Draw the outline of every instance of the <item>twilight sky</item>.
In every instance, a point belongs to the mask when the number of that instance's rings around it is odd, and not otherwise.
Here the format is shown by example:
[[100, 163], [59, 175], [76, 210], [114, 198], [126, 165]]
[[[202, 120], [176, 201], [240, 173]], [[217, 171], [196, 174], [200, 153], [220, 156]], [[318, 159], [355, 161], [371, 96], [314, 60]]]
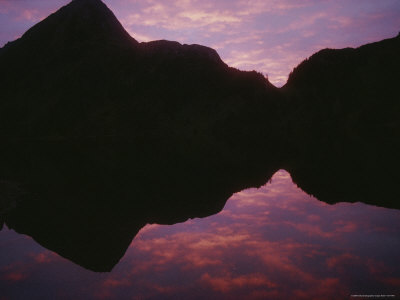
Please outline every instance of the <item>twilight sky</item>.
[[[229, 65], [244, 70], [256, 70], [268, 75], [270, 81], [277, 86], [283, 86], [291, 70], [304, 59], [321, 49], [328, 47], [332, 48], [355, 47], [371, 42], [396, 36], [400, 30], [400, 0], [163, 0], [103, 0], [114, 13], [131, 35], [140, 42], [160, 39], [175, 40], [181, 43], [206, 45], [217, 50], [223, 60]], [[30, 27], [71, 0], [0, 0], [0, 48], [6, 43], [19, 37]]]

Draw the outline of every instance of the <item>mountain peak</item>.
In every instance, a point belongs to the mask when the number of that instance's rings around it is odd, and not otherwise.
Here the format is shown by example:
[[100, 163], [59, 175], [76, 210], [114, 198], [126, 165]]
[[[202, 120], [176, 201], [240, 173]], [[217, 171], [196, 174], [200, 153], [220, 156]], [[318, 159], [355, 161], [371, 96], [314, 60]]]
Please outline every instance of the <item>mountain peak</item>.
[[84, 2], [86, 3], [90, 3], [101, 4], [106, 5], [100, 0], [72, 0], [71, 3], [73, 2], [84, 3]]
[[90, 8], [94, 9], [105, 9], [109, 10], [106, 4], [104, 3], [100, 0], [72, 0], [66, 7], [70, 6], [79, 5], [80, 5], [82, 9], [82, 6], [92, 7]]
[[100, 0], [73, 0], [67, 5], [63, 7], [51, 15], [28, 30], [23, 36], [24, 39], [31, 40], [44, 44], [48, 41], [59, 41], [63, 43], [92, 42], [109, 43], [125, 45], [130, 45], [139, 44], [126, 31], [110, 9]]

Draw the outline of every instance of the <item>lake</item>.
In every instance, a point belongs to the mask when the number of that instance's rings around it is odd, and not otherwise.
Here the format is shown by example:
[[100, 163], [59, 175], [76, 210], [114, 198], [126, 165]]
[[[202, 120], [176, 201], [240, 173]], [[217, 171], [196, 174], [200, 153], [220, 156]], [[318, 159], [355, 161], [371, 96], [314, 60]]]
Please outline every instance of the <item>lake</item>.
[[5, 226], [0, 233], [0, 299], [210, 299], [346, 299], [382, 295], [391, 299], [400, 296], [400, 211], [358, 203], [341, 203], [330, 205], [308, 195], [293, 184], [289, 173], [281, 169], [261, 189], [252, 188], [233, 194], [220, 213], [204, 218], [196, 218], [173, 225], [150, 224], [141, 229], [134, 239], [121, 260], [111, 272], [99, 273], [87, 270], [44, 248], [28, 236], [18, 234]]

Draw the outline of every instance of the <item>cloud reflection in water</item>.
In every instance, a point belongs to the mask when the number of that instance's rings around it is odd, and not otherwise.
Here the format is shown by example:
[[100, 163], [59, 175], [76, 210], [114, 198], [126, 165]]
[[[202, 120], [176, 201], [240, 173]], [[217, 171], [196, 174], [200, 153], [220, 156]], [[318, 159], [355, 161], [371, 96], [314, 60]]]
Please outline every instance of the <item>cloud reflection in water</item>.
[[0, 233], [0, 286], [6, 297], [21, 298], [25, 292], [42, 297], [117, 299], [179, 298], [244, 299], [296, 299], [347, 298], [352, 294], [400, 294], [400, 259], [398, 255], [400, 248], [400, 211], [365, 205], [360, 203], [329, 205], [307, 195], [293, 184], [287, 171], [279, 171], [273, 176], [272, 181], [259, 189], [250, 189], [233, 195], [221, 213], [204, 219], [195, 219], [171, 226], [148, 225], [137, 235], [124, 257], [111, 273], [94, 273], [80, 268], [35, 244], [31, 239], [6, 230]]

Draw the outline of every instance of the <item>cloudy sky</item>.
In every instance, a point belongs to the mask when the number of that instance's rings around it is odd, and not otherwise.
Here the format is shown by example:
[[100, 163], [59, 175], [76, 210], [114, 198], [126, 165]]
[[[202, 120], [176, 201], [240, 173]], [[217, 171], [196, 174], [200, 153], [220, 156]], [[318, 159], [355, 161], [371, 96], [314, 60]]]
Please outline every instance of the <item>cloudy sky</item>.
[[[130, 34], [139, 41], [147, 41], [161, 39], [173, 40], [189, 44], [193, 43], [205, 45], [216, 49], [224, 61], [231, 66], [244, 70], [256, 70], [266, 75], [273, 84], [280, 86], [284, 84], [290, 71], [300, 62], [322, 48], [356, 47], [366, 43], [396, 36], [400, 30], [400, 0], [163, 0], [103, 0], [115, 14]], [[69, 0], [0, 0], [0, 46], [19, 37], [30, 27], [48, 15], [69, 2]]]

